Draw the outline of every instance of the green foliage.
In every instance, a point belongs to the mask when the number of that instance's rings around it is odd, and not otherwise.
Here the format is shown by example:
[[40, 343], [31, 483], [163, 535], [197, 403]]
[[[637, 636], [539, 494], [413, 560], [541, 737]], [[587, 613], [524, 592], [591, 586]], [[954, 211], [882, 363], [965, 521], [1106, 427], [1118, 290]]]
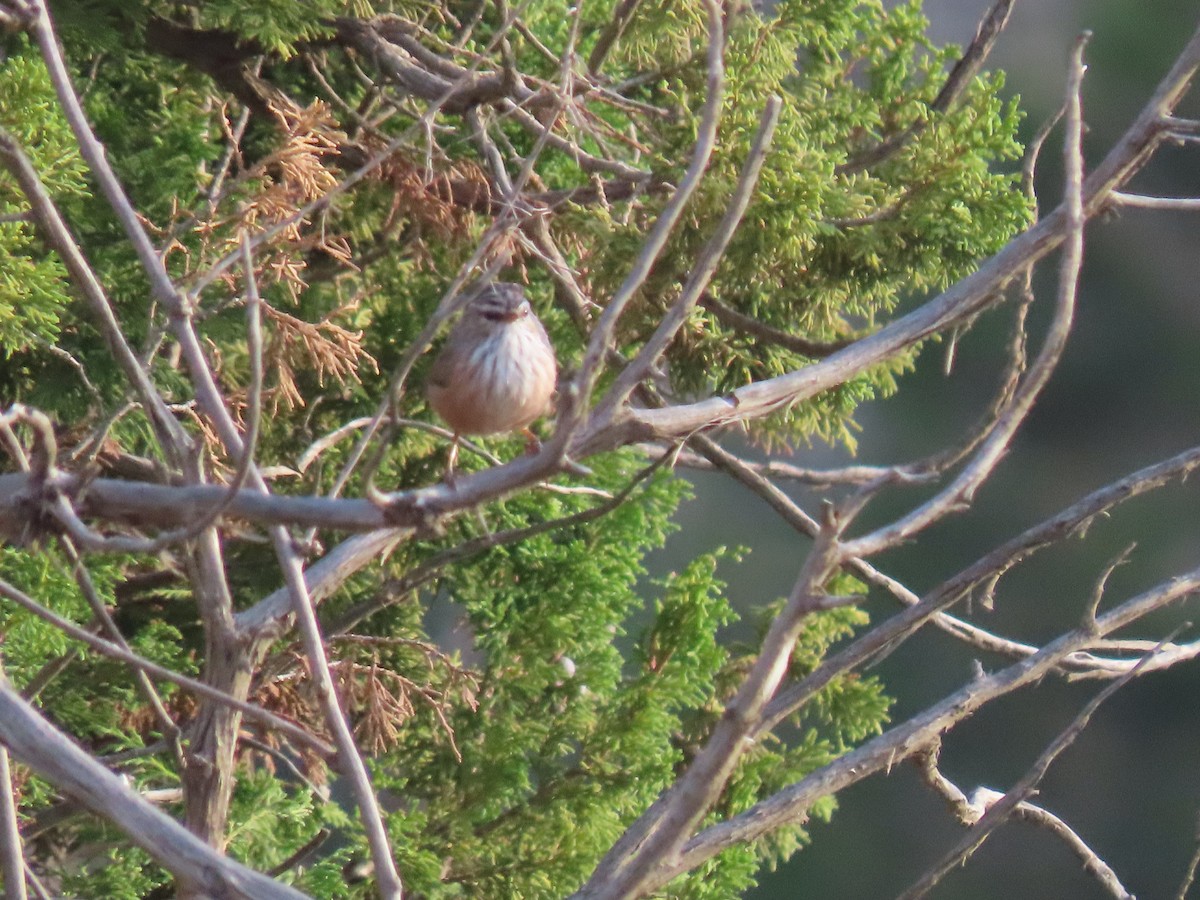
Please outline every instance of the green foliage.
[[[659, 682], [638, 666], [629, 672], [621, 648], [625, 626], [643, 604], [637, 589], [643, 553], [662, 542], [683, 486], [660, 475], [647, 483], [640, 495], [596, 523], [573, 526], [492, 551], [454, 573], [438, 603], [453, 603], [465, 610], [480, 658], [475, 705], [459, 703], [449, 720], [460, 761], [434, 714], [418, 709], [395, 750], [378, 763], [378, 779], [406, 801], [391, 823], [409, 849], [406, 872], [414, 891], [433, 897], [543, 896], [579, 882], [597, 859], [597, 853], [650, 798], [672, 771], [671, 713], [683, 688], [674, 680]], [[490, 526], [497, 529], [570, 514], [595, 502], [577, 495], [523, 496], [506, 502]], [[622, 453], [603, 461], [590, 483], [616, 488], [629, 479], [637, 463]], [[456, 848], [449, 876], [442, 871], [447, 842]], [[707, 676], [700, 670], [679, 678], [703, 682]], [[693, 699], [705, 692], [693, 684]]]
[[[319, 0], [315, 2], [297, 3], [286, 0], [269, 0], [250, 4], [228, 1], [203, 4], [199, 23], [200, 27], [229, 29], [244, 39], [254, 40], [266, 51], [286, 59], [293, 56], [295, 43], [320, 39], [330, 34], [328, 18], [346, 12], [347, 4], [338, 0]], [[368, 2], [351, 3], [354, 14], [365, 17], [374, 14]]]
[[[629, 351], [661, 319], [724, 210], [767, 97], [780, 95], [784, 107], [754, 199], [709, 289], [712, 300], [785, 333], [828, 343], [868, 329], [906, 297], [947, 286], [1029, 221], [1030, 209], [1012, 173], [992, 168], [1021, 154], [1015, 137], [1019, 116], [1015, 103], [998, 100], [999, 76], [976, 78], [952, 112], [934, 117], [929, 112], [955, 51], [932, 52], [923, 36], [926, 23], [915, 2], [888, 12], [874, 4], [832, 0], [824, 3], [780, 3], [771, 17], [738, 16], [728, 38], [723, 116], [713, 159], [688, 215], [643, 291], [643, 305], [627, 323]], [[701, 309], [677, 339], [671, 361], [675, 385], [698, 395], [727, 391], [800, 368], [808, 358], [775, 342], [751, 337], [727, 326], [716, 313]], [[903, 354], [866, 376], [750, 427], [751, 433], [767, 444], [816, 438], [853, 445], [851, 415], [860, 402], [894, 391], [894, 377], [911, 365], [913, 354]], [[614, 289], [641, 240], [649, 216], [635, 218], [623, 227], [605, 209], [580, 209], [580, 219], [599, 219], [612, 236], [596, 238], [595, 284], [600, 297]], [[703, 69], [691, 65], [646, 98], [669, 108], [697, 111], [704, 96]], [[696, 136], [696, 120], [687, 116], [665, 131], [656, 162], [676, 181]], [[858, 170], [854, 159], [911, 122], [925, 126], [895, 154], [870, 170]], [[648, 13], [630, 27], [650, 41], [671, 24]], [[597, 234], [596, 224], [564, 218], [564, 229]], [[690, 31], [694, 46], [705, 38], [701, 22]]]
[[[32, 614], [6, 603], [0, 610], [4, 643], [4, 660], [6, 673], [17, 687], [24, 687], [47, 661], [68, 652], [69, 642], [63, 633]], [[0, 548], [0, 577], [28, 595], [36, 597], [53, 597], [52, 608], [58, 615], [77, 621], [87, 615], [87, 605], [67, 572], [51, 556], [31, 553], [9, 547]]]
[[[80, 646], [42, 618], [11, 604], [0, 605], [0, 629], [5, 635], [3, 654], [5, 673], [15, 686], [26, 690], [59, 661], [67, 661], [66, 678], [61, 673], [40, 686], [38, 696], [46, 707], [54, 710], [55, 719], [79, 737], [102, 741], [112, 750], [142, 746], [142, 710], [146, 701], [129, 677], [128, 667], [106, 658], [75, 654]], [[68, 563], [47, 550], [36, 553], [10, 548], [0, 548], [0, 578], [31, 597], [40, 598], [54, 613], [84, 627], [93, 620], [92, 610], [76, 583]], [[153, 662], [193, 675], [197, 670], [196, 662], [180, 644], [181, 632], [165, 621], [155, 620], [125, 634], [133, 651]], [[115, 557], [97, 561], [89, 566], [89, 576], [97, 598], [111, 609], [115, 606], [115, 586], [129, 576], [129, 560]], [[162, 695], [169, 698], [175, 691], [171, 685], [161, 686]]]
[[294, 785], [287, 785], [274, 768], [266, 765], [243, 772], [234, 795], [232, 820], [236, 823], [229, 833], [230, 849], [235, 857], [256, 869], [269, 869], [285, 860], [313, 838], [322, 823], [319, 811], [323, 804], [313, 794]]
[[[330, 636], [343, 617], [395, 591], [390, 604], [354, 627], [362, 641], [330, 640], [331, 656], [389, 813], [387, 823], [409, 893], [430, 898], [556, 897], [581, 884], [604, 851], [697, 753], [752, 660], [753, 648], [731, 645], [725, 630], [735, 619], [716, 569], [741, 562], [741, 552], [712, 551], [653, 583], [643, 561], [671, 532], [688, 486], [672, 473], [655, 473], [600, 519], [565, 523], [448, 565], [430, 585], [395, 587], [418, 566], [467, 540], [562, 519], [593, 508], [640, 477], [645, 457], [628, 449], [587, 460], [595, 472], [567, 492], [533, 489], [448, 524], [445, 536], [404, 543], [380, 569], [359, 575], [320, 608]], [[268, 305], [268, 381], [258, 461], [292, 468], [308, 445], [375, 408], [397, 364], [492, 221], [488, 207], [452, 199], [484, 184], [485, 164], [462, 116], [441, 116], [429, 131], [413, 127], [422, 106], [402, 101], [382, 115], [358, 71], [369, 63], [328, 47], [331, 16], [393, 12], [423, 26], [426, 45], [465, 66], [498, 60], [493, 6], [224, 0], [196, 5], [98, 1], [56, 4], [56, 16], [90, 119], [172, 273], [184, 287], [233, 250], [243, 227], [259, 234], [328, 189], [357, 158], [340, 146], [353, 133], [370, 152], [412, 130], [386, 164], [314, 220], [260, 246], [259, 286]], [[780, 122], [748, 211], [708, 291], [664, 361], [677, 398], [714, 394], [802, 368], [816, 356], [732, 326], [721, 306], [799, 340], [828, 344], [872, 330], [904, 303], [960, 278], [1029, 219], [1012, 173], [1018, 110], [999, 98], [1000, 76], [979, 76], [948, 110], [931, 109], [955, 52], [929, 46], [919, 8], [840, 0], [782, 0], [771, 15], [730, 14], [721, 126], [706, 177], [618, 332], [618, 351], [633, 355], [669, 308], [728, 203], [768, 96], [783, 98]], [[612, 83], [641, 77], [623, 104], [580, 95], [581, 150], [610, 153], [652, 174], [632, 200], [556, 206], [547, 223], [582, 283], [601, 305], [615, 290], [691, 156], [705, 91], [706, 20], [702, 3], [643, 3], [600, 67]], [[0, 221], [0, 388], [57, 416], [65, 449], [104, 422], [106, 443], [125, 453], [156, 456], [151, 432], [95, 325], [28, 221]], [[93, 265], [133, 346], [156, 349], [165, 319], [110, 208], [90, 194], [82, 164], [38, 58], [23, 43], [0, 63], [0, 124], [26, 148]], [[348, 885], [341, 867], [364, 843], [358, 824], [270, 753], [244, 751], [229, 825], [230, 853], [260, 869], [278, 865], [327, 827], [336, 836], [289, 878], [319, 898], [368, 896], [369, 885]], [[737, 814], [879, 731], [889, 703], [877, 679], [846, 676], [831, 683], [792, 719], [783, 737], [762, 738], [742, 761], [710, 821]], [[137, 652], [181, 672], [202, 672], [205, 637], [177, 558], [89, 558], [91, 578]], [[37, 695], [54, 720], [97, 754], [151, 746], [161, 730], [126, 667], [81, 653]], [[277, 117], [254, 114], [227, 171], [220, 167], [238, 109], [215, 76], [162, 53], [148, 34], [156, 16], [186, 27], [230, 30], [230, 46], [264, 53], [257, 76], [294, 103]], [[891, 392], [913, 355], [904, 354], [750, 427], [753, 440], [793, 445], [816, 439], [853, 445], [853, 413], [862, 402]], [[663, 897], [734, 897], [810, 839], [800, 821], [753, 844], [735, 847], [664, 889]], [[235, 405], [244, 402], [248, 367], [240, 272], [199, 291], [196, 317], [222, 388]], [[58, 872], [67, 894], [141, 898], [166, 878], [108, 827], [88, 821], [69, 840], [98, 843], [106, 867]], [[82, 625], [93, 616], [69, 570], [50, 547], [0, 550], [0, 576]], [[33, 614], [0, 604], [5, 673], [21, 689], [75, 646]], [[523, 278], [567, 370], [578, 362], [585, 341], [542, 265], [514, 240], [508, 279]], [[267, 653], [257, 701], [321, 728], [289, 634]], [[398, 433], [376, 473], [379, 485], [418, 486], [441, 477], [446, 442], [416, 427]], [[280, 583], [268, 548], [230, 531], [223, 548], [236, 603], [248, 607]], [[792, 659], [791, 675], [803, 676], [867, 620], [859, 610], [841, 608], [809, 619]], [[576, 154], [547, 147], [530, 182], [540, 191], [594, 186]], [[573, 29], [561, 3], [537, 0], [520, 8], [530, 34], [558, 49]], [[354, 440], [334, 441], [315, 464], [274, 490], [326, 492]], [[180, 784], [172, 754], [153, 752], [121, 767], [140, 788]], [[505, 50], [520, 70], [556, 83], [560, 73], [526, 34], [509, 33]], [[167, 399], [191, 413], [187, 373], [164, 351], [148, 367]], [[615, 1], [583, 6], [579, 53], [586, 60], [612, 18]], [[21, 795], [26, 814], [55, 802], [49, 786], [30, 778]], [[0, 173], [0, 217], [28, 207], [9, 177]], [[496, 132], [520, 154], [535, 138], [507, 119]], [[159, 684], [170, 710], [186, 725], [196, 702]], [[883, 142], [911, 128], [911, 136], [878, 162], [859, 164]], [[412, 387], [397, 401], [403, 416], [429, 417]], [[320, 761], [285, 757], [316, 783], [328, 775]], [[450, 641], [438, 622], [458, 616], [457, 654], [437, 649]], [[485, 441], [504, 460], [520, 454], [520, 439]], [[480, 18], [455, 52], [447, 44], [478, 10]], [[826, 797], [807, 813], [827, 820], [836, 802]], [[464, 471], [489, 464], [464, 450]], [[751, 611], [762, 628], [778, 606]], [[429, 354], [407, 382], [421, 384]]]
[[[57, 256], [47, 253], [30, 220], [12, 220], [29, 209], [29, 205], [9, 171], [0, 172], [0, 292], [0, 356], [6, 358], [34, 346], [52, 344], [58, 336], [61, 317], [70, 298], [65, 271]], [[51, 197], [59, 202], [86, 194], [82, 163], [75, 142], [57, 104], [54, 92], [40, 60], [25, 46], [0, 68], [0, 128], [25, 150]]]
[[[83, 898], [102, 897], [114, 900], [139, 900], [170, 884], [170, 879], [162, 870], [157, 868], [146, 852], [136, 848], [131, 849], [125, 846], [120, 831], [109, 826], [93, 836], [98, 845], [96, 855], [83, 861], [87, 868], [65, 873], [62, 879], [62, 896]], [[106, 840], [111, 842], [106, 848], [102, 842]]]

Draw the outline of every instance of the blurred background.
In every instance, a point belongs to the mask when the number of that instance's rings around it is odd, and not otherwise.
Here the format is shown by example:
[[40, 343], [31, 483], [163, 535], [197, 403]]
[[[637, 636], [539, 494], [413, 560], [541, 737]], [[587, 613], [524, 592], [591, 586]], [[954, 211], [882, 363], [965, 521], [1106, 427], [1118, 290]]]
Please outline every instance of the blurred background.
[[[1065, 358], [1014, 446], [969, 512], [878, 563], [917, 592], [926, 591], [1001, 542], [1115, 478], [1186, 449], [1197, 442], [1200, 253], [1195, 214], [1128, 210], [1090, 226], [1076, 324]], [[1078, 740], [1052, 766], [1036, 800], [1071, 825], [1140, 898], [1176, 896], [1197, 840], [1200, 665], [1191, 664], [1131, 682], [1104, 705]], [[1086, 164], [1094, 167], [1137, 112], [1200, 22], [1197, 4], [1114, 0], [1020, 0], [988, 66], [1007, 72], [1007, 91], [1021, 96], [1026, 140], [1062, 101], [1069, 46], [1080, 30], [1093, 30], [1084, 89]], [[1037, 642], [1076, 624], [1100, 570], [1135, 540], [1133, 555], [1109, 580], [1107, 606], [1200, 563], [1199, 486], [1193, 481], [1132, 502], [1078, 540], [1035, 557], [1002, 581], [995, 612], [970, 611], [975, 622], [1007, 636]], [[946, 806], [919, 783], [908, 764], [842, 793], [833, 823], [812, 825], [813, 844], [781, 871], [765, 875], [752, 898], [887, 898], [902, 892], [962, 834]], [[887, 464], [921, 457], [953, 440], [978, 416], [997, 381], [1010, 319], [1007, 309], [987, 315], [960, 343], [952, 373], [945, 375], [945, 345], [930, 344], [897, 396], [862, 409], [858, 462]], [[753, 549], [744, 562], [722, 568], [736, 603], [760, 603], [787, 594], [807, 547], [762, 502], [718, 477], [696, 476], [697, 498], [684, 508], [689, 520], [653, 563], [660, 574], [703, 551], [735, 540]], [[1047, 682], [994, 703], [945, 738], [941, 770], [967, 793], [980, 785], [1006, 791], [1103, 684]], [[1029, 825], [1011, 821], [931, 893], [941, 898], [1087, 898], [1107, 896], [1057, 839]], [[937, 631], [926, 630], [875, 668], [894, 698], [893, 721], [902, 721], [970, 680], [975, 659], [990, 672], [1008, 661], [979, 656]], [[1145, 193], [1200, 196], [1200, 148], [1164, 150], [1134, 185]], [[933, 41], [966, 45], [990, 3], [985, 0], [926, 0]], [[1043, 210], [1060, 198], [1061, 130], [1055, 130], [1043, 153], [1037, 188]], [[1159, 638], [1200, 610], [1195, 600], [1143, 623], [1128, 636]], [[1053, 258], [1039, 275], [1030, 352], [1036, 352], [1055, 284]], [[883, 521], [911, 507], [920, 494], [897, 492], [876, 503], [873, 521]], [[795, 459], [806, 467], [846, 462], [847, 455], [815, 446], [796, 450]], [[896, 611], [896, 605], [876, 596], [868, 608], [876, 621]], [[1195, 116], [1200, 104], [1192, 97], [1179, 112]], [[1187, 628], [1179, 639], [1196, 640], [1196, 628]]]

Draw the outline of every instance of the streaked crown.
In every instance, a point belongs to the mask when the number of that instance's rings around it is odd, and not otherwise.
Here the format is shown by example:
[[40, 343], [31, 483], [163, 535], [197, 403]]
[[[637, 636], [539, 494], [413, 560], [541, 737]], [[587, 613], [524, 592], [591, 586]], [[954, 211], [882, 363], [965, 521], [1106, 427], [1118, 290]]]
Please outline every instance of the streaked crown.
[[500, 282], [491, 282], [482, 288], [482, 292], [469, 303], [468, 312], [493, 322], [514, 322], [530, 314], [531, 310], [520, 285]]

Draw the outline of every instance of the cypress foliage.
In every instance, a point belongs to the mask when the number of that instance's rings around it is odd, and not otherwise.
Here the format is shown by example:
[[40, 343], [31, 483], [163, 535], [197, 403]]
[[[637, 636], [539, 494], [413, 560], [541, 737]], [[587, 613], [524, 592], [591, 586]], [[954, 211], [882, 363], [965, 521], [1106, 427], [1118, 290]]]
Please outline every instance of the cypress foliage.
[[[643, 562], [686, 517], [687, 482], [630, 448], [587, 460], [594, 473], [567, 480], [591, 492], [523, 491], [410, 543], [354, 578], [319, 608], [338, 685], [388, 812], [387, 824], [410, 897], [561, 897], [579, 885], [623, 829], [666, 787], [711, 731], [755, 650], [727, 639], [735, 619], [720, 572], [754, 562], [741, 551], [707, 553], [658, 582], [647, 578]], [[341, 439], [301, 473], [297, 461], [315, 439], [375, 410], [399, 361], [491, 224], [487, 169], [466, 116], [448, 111], [421, 125], [425, 104], [390, 89], [371, 61], [339, 39], [339, 19], [394, 14], [428, 50], [463, 67], [512, 65], [533, 83], [557, 84], [562, 73], [538, 45], [560, 49], [574, 38], [563, 3], [534, 0], [520, 7], [525, 30], [497, 39], [502, 5], [218, 0], [202, 4], [96, 1], [55, 3], [53, 12], [90, 120], [180, 285], [186, 289], [236, 246], [243, 228], [258, 234], [317, 198], [392, 140], [395, 153], [325, 211], [284, 231], [260, 250], [269, 372], [258, 462], [293, 469], [273, 489], [299, 495], [327, 492], [354, 440]], [[730, 10], [721, 129], [707, 176], [617, 333], [617, 352], [633, 356], [668, 309], [726, 205], [767, 97], [783, 97], [781, 120], [752, 203], [707, 293], [664, 361], [674, 400], [720, 392], [801, 367], [815, 355], [734, 327], [724, 309], [822, 346], [867, 332], [906, 300], [951, 284], [1028, 222], [1031, 210], [1012, 173], [1018, 112], [995, 73], [974, 78], [950, 109], [932, 108], [958, 50], [931, 46], [917, 2], [893, 8], [847, 0], [782, 0], [770, 14]], [[620, 282], [690, 157], [705, 89], [703, 4], [645, 2], [602, 61], [609, 84], [637, 81], [619, 103], [598, 93], [573, 100], [581, 149], [651, 173], [626, 196], [605, 198], [598, 173], [558, 146], [543, 147], [527, 189], [545, 193], [594, 187], [601, 195], [556, 205], [546, 224], [588, 293], [602, 303]], [[39, 240], [15, 185], [0, 173], [0, 394], [54, 415], [66, 450], [102, 426], [106, 455], [156, 456], [151, 430], [57, 259]], [[155, 349], [150, 372], [169, 401], [188, 402], [188, 381], [162, 340], [163, 316], [108, 206], [95, 195], [36, 51], [25, 36], [8, 36], [0, 66], [0, 125], [24, 145], [93, 264], [134, 347]], [[321, 898], [370, 896], [342, 870], [366, 845], [322, 762], [247, 724], [228, 832], [230, 854], [268, 871], [328, 829], [335, 836], [282, 878]], [[40, 707], [95, 755], [140, 751], [120, 768], [141, 789], [179, 786], [176, 763], [127, 668], [80, 651], [50, 625], [0, 603], [5, 673], [21, 689], [37, 684]], [[888, 714], [884, 686], [871, 677], [832, 682], [779, 737], [764, 739], [745, 757], [712, 819], [737, 813], [878, 731]], [[190, 674], [204, 671], [205, 638], [186, 578], [169, 554], [88, 558], [91, 578], [137, 653]], [[171, 880], [112, 826], [81, 815], [40, 837], [38, 861], [67, 895], [147, 898]], [[912, 353], [748, 426], [748, 439], [767, 446], [853, 441], [856, 406], [891, 391]], [[240, 275], [232, 269], [198, 294], [198, 324], [227, 399], [244, 405], [248, 367]], [[738, 894], [809, 839], [799, 822], [751, 845], [736, 847], [668, 886], [663, 896], [720, 899]], [[83, 625], [93, 620], [65, 558], [51, 540], [0, 552], [0, 576]], [[252, 700], [323, 731], [294, 635], [272, 644], [258, 668]], [[578, 365], [586, 342], [543, 265], [514, 237], [504, 277], [524, 282], [567, 370]], [[379, 485], [414, 486], [440, 478], [446, 441], [416, 426], [401, 429], [375, 473]], [[245, 609], [281, 583], [268, 547], [232, 530], [224, 545], [236, 605]], [[812, 617], [792, 661], [793, 674], [812, 670], [832, 644], [866, 625], [865, 613], [844, 608]], [[610, 512], [437, 564], [469, 541], [580, 514], [641, 479]], [[601, 0], [582, 9], [577, 54], [585, 61], [606, 33], [617, 3]], [[34, 823], [60, 801], [51, 787], [21, 770], [21, 815]], [[537, 140], [512, 117], [496, 113], [505, 152], [528, 154]], [[196, 700], [164, 685], [169, 710], [186, 726]], [[912, 137], [878, 163], [857, 162], [905, 127]], [[430, 420], [418, 389], [397, 400], [403, 417]], [[521, 439], [491, 438], [484, 444], [503, 460], [521, 454]], [[227, 175], [221, 160], [245, 108], [245, 130]], [[756, 628], [774, 607], [739, 612]], [[207, 441], [199, 419], [183, 411], [189, 430]], [[465, 471], [491, 464], [465, 452]], [[834, 815], [830, 797], [810, 817]], [[420, 385], [428, 354], [409, 381]]]

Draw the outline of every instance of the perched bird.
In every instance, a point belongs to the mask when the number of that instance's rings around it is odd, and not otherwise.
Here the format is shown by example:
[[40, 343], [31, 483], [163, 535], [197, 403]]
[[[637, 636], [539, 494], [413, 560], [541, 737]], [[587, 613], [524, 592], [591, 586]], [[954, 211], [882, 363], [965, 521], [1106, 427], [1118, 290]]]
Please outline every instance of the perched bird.
[[544, 328], [530, 306], [520, 285], [494, 282], [487, 285], [467, 305], [431, 369], [425, 393], [432, 408], [453, 430], [455, 435], [446, 474], [452, 475], [457, 456], [460, 435], [488, 435], [523, 430], [532, 449], [538, 442], [527, 426], [550, 411], [558, 375], [555, 354]]

